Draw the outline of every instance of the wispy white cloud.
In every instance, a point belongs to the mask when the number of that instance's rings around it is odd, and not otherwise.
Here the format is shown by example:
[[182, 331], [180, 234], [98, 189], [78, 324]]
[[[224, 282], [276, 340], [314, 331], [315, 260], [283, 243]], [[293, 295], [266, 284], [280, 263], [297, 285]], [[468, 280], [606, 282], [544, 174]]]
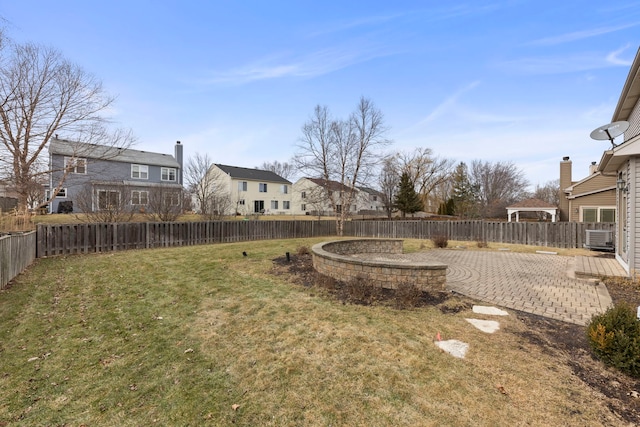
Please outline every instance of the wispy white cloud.
[[287, 57], [273, 57], [240, 67], [224, 71], [215, 72], [212, 77], [203, 82], [207, 84], [243, 84], [263, 80], [289, 77], [310, 78], [330, 73], [350, 66], [377, 58], [393, 55], [398, 52], [381, 46], [365, 45], [358, 45], [357, 43], [344, 46], [321, 49], [306, 55]]
[[425, 118], [418, 122], [416, 126], [423, 126], [427, 124], [435, 121], [444, 115], [452, 111], [455, 107], [459, 99], [466, 93], [472, 90], [481, 83], [478, 81], [474, 81], [455, 92], [434, 108]]
[[630, 46], [628, 43], [627, 45], [617, 50], [612, 52], [607, 55], [606, 60], [610, 63], [616, 65], [631, 66], [634, 58], [624, 59], [619, 58], [619, 55], [628, 49]]
[[397, 14], [371, 16], [365, 17], [359, 17], [349, 21], [345, 21], [332, 24], [327, 24], [322, 28], [309, 34], [310, 37], [314, 37], [334, 33], [346, 31], [362, 27], [375, 26], [399, 19], [407, 15], [406, 13], [395, 13]]
[[487, 4], [479, 6], [466, 4], [438, 8], [422, 9], [384, 15], [380, 15], [357, 17], [351, 20], [346, 20], [334, 23], [324, 24], [323, 28], [311, 32], [309, 35], [313, 37], [323, 35], [347, 31], [357, 28], [378, 26], [396, 21], [407, 20], [414, 20], [418, 19], [423, 23], [443, 21], [480, 13], [484, 13], [499, 8], [497, 4]]
[[631, 23], [615, 26], [611, 26], [594, 28], [586, 30], [573, 32], [555, 36], [535, 40], [529, 43], [529, 45], [540, 46], [545, 46], [561, 44], [575, 41], [598, 36], [622, 30], [640, 25], [640, 22]]
[[620, 49], [606, 54], [600, 53], [585, 53], [579, 54], [548, 57], [530, 57], [522, 58], [500, 62], [496, 66], [506, 71], [524, 74], [538, 74], [543, 75], [558, 74], [587, 71], [615, 66], [629, 66], [632, 60], [621, 59], [620, 55], [630, 46], [628, 45]]

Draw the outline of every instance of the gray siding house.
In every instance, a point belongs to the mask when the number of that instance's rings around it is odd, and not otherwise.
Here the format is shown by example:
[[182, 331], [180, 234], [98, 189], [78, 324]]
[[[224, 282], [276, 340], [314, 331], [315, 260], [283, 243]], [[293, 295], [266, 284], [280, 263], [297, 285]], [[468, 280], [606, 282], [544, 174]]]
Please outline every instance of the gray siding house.
[[[49, 202], [49, 211], [53, 213], [58, 212], [61, 202], [71, 202], [74, 212], [84, 212], [101, 210], [113, 205], [118, 204], [132, 210], [144, 212], [149, 209], [149, 202], [153, 192], [171, 190], [170, 194], [177, 195], [182, 190], [183, 178], [183, 147], [179, 140], [175, 146], [175, 155], [83, 143], [55, 138], [51, 140], [49, 147], [49, 167], [50, 171], [48, 196], [59, 187], [58, 194]], [[178, 197], [169, 203], [181, 203]]]

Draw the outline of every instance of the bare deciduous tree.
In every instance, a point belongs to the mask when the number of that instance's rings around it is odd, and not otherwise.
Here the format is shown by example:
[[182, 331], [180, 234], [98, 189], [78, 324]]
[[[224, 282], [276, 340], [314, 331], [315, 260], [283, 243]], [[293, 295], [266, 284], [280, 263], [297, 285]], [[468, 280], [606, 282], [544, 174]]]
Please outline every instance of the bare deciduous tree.
[[[407, 172], [413, 184], [423, 203], [423, 209], [426, 211], [433, 211], [430, 207], [430, 197], [436, 196], [433, 191], [443, 186], [450, 179], [454, 163], [454, 160], [439, 157], [433, 155], [433, 151], [429, 148], [416, 148], [412, 153], [400, 153], [399, 156], [403, 172]], [[431, 208], [436, 207], [444, 201], [441, 196], [431, 201]]]
[[179, 188], [172, 188], [164, 186], [157, 186], [149, 188], [148, 205], [148, 210], [146, 214], [149, 219], [153, 221], [159, 221], [166, 222], [175, 221], [182, 212], [183, 189]]
[[481, 216], [485, 218], [502, 217], [506, 213], [505, 208], [509, 205], [523, 198], [527, 197], [527, 188], [528, 184], [523, 172], [510, 162], [499, 162], [493, 163], [477, 160], [473, 160], [469, 173], [472, 184], [477, 190], [477, 194], [480, 211]]
[[233, 208], [230, 193], [222, 184], [220, 171], [215, 171], [211, 169], [213, 163], [207, 154], [194, 153], [196, 154], [189, 159], [185, 167], [184, 176], [189, 192], [194, 195], [199, 213], [208, 219], [220, 219]]
[[295, 160], [300, 169], [313, 177], [323, 179], [326, 183], [335, 182], [340, 185], [341, 191], [333, 191], [326, 186], [327, 198], [331, 203], [336, 214], [336, 226], [338, 235], [342, 235], [344, 223], [351, 211], [350, 207], [355, 200], [356, 185], [365, 185], [373, 172], [381, 157], [378, 150], [391, 143], [385, 136], [387, 130], [382, 112], [369, 99], [362, 97], [355, 110], [347, 120], [332, 119], [327, 107], [317, 106], [310, 120], [304, 124], [298, 153]]
[[[59, 132], [64, 132], [66, 138], [89, 143], [125, 147], [131, 144], [133, 139], [129, 132], [109, 133], [106, 129], [108, 121], [104, 116], [114, 99], [105, 94], [101, 83], [94, 77], [66, 59], [55, 49], [28, 43], [24, 45], [5, 41], [0, 46], [0, 118], [2, 122], [0, 129], [0, 165], [14, 184], [18, 199], [19, 210], [26, 211], [29, 206], [30, 193], [36, 183], [51, 172], [44, 152], [49, 142]], [[61, 182], [52, 183], [50, 197], [55, 197], [61, 187], [67, 173], [61, 173]]]
[[293, 163], [285, 162], [281, 163], [278, 161], [271, 162], [263, 162], [262, 166], [256, 168], [258, 169], [270, 171], [285, 179], [289, 180], [294, 176], [295, 172]]
[[555, 179], [547, 182], [541, 186], [537, 184], [532, 197], [542, 200], [555, 206], [559, 206], [560, 196], [560, 184], [559, 179]]
[[382, 196], [383, 207], [388, 218], [391, 219], [394, 208], [394, 201], [399, 188], [400, 180], [400, 175], [399, 171], [401, 170], [397, 155], [384, 157], [378, 183]]
[[86, 184], [76, 198], [73, 210], [84, 212], [84, 215], [77, 215], [76, 218], [81, 221], [85, 221], [93, 223], [110, 223], [127, 222], [131, 221], [135, 212], [135, 208], [131, 203], [131, 188], [125, 185], [116, 183], [104, 183], [99, 185], [90, 184]]

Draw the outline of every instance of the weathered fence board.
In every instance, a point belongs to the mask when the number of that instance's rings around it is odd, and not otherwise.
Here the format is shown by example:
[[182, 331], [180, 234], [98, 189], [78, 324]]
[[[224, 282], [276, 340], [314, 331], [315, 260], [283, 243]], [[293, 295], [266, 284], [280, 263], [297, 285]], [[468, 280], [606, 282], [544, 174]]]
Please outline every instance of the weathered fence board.
[[[331, 236], [336, 234], [335, 221], [329, 220], [286, 221], [230, 221], [94, 224], [54, 225], [39, 225], [37, 232], [37, 257], [69, 254], [102, 252], [149, 248], [169, 247], [260, 240]], [[615, 230], [614, 224], [604, 223], [530, 223], [474, 221], [409, 221], [348, 221], [343, 228], [345, 236], [363, 237], [428, 239], [438, 236], [447, 236], [450, 240], [475, 241], [531, 245], [565, 248], [582, 248], [587, 229]]]
[[32, 232], [0, 236], [0, 289], [4, 289], [8, 283], [30, 265], [34, 260], [36, 256], [36, 231]]

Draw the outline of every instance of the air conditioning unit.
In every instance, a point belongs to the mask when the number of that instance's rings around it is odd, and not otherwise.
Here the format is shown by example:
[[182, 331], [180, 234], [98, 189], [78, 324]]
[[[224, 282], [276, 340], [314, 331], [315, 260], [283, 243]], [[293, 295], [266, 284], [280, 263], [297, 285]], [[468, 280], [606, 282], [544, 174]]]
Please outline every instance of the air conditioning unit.
[[614, 251], [615, 249], [613, 238], [613, 230], [586, 230], [586, 239], [584, 245], [584, 247], [591, 250]]

